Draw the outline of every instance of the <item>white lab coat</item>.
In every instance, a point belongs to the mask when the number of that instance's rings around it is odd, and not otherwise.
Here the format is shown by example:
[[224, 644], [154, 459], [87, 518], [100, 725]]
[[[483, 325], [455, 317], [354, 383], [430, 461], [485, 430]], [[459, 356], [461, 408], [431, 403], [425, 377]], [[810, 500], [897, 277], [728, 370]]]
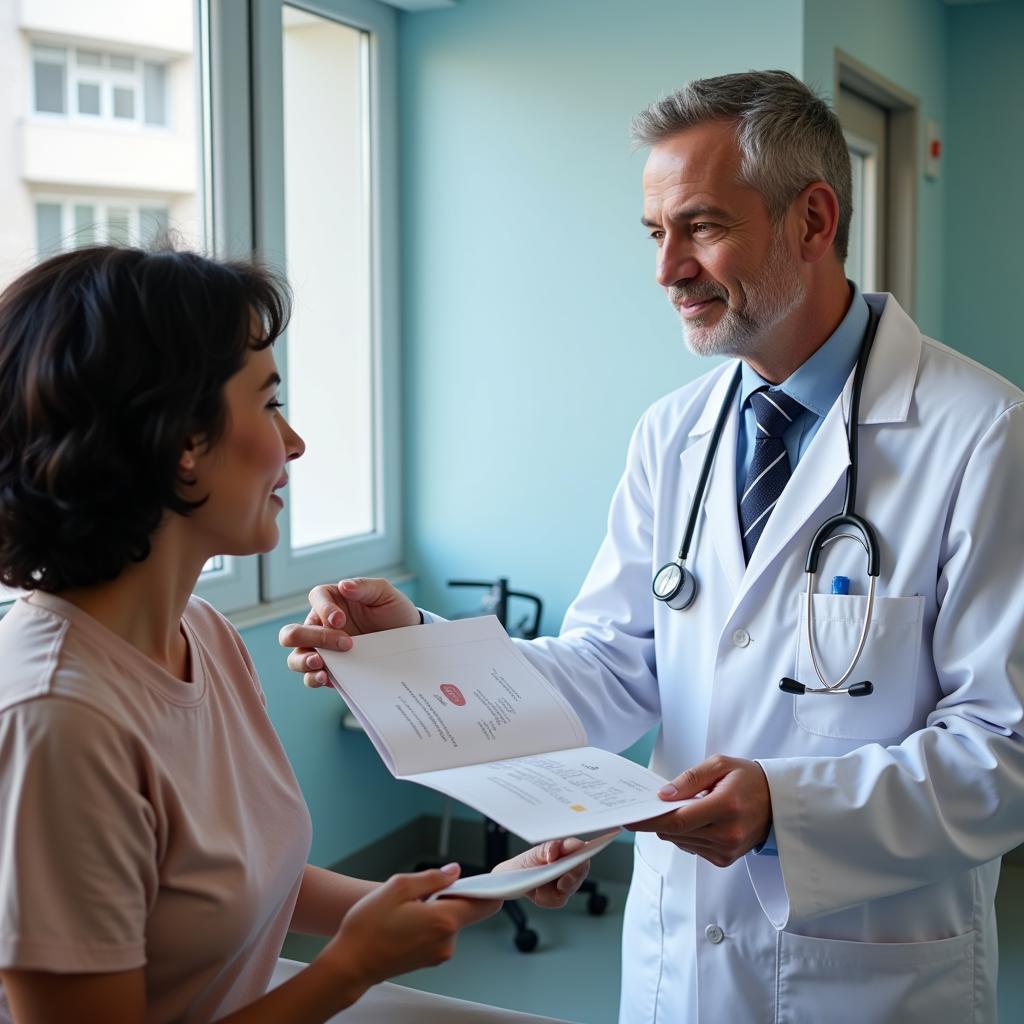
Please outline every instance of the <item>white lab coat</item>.
[[[779, 857], [750, 854], [722, 870], [649, 834], [639, 834], [623, 936], [622, 1024], [709, 1024], [763, 1022], [954, 1024], [995, 1021], [997, 950], [993, 903], [1001, 854], [1024, 841], [1024, 395], [1003, 379], [923, 335], [891, 296], [866, 296], [883, 311], [866, 375], [860, 413], [858, 510], [877, 528], [883, 561], [867, 648], [852, 680], [874, 681], [870, 697], [786, 695], [777, 686], [784, 675], [818, 685], [801, 635], [805, 556], [814, 529], [842, 507], [849, 453], [844, 419], [850, 398], [850, 381], [794, 471], [746, 567], [737, 523], [735, 453], [738, 416], [729, 416], [689, 562], [700, 585], [695, 605], [681, 613], [651, 598], [652, 575], [675, 556], [712, 427], [735, 364], [722, 366], [653, 405], [635, 430], [625, 471], [612, 501], [607, 535], [559, 636], [523, 645], [530, 660], [570, 698], [595, 744], [619, 751], [656, 723], [660, 725], [651, 767], [667, 778], [717, 752], [760, 760], [769, 781]], [[829, 547], [819, 567], [819, 593], [836, 573], [852, 578], [851, 596], [815, 596], [818, 633], [831, 679], [842, 673], [855, 647], [865, 601], [865, 556], [859, 545], [845, 540]]]

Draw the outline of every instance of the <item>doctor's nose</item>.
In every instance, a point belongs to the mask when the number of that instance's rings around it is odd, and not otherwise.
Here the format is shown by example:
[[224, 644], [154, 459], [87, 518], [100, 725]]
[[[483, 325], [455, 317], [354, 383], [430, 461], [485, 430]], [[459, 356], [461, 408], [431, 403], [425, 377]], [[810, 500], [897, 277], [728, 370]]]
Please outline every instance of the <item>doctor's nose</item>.
[[658, 252], [656, 271], [656, 280], [662, 287], [667, 288], [677, 284], [686, 283], [700, 275], [701, 268], [699, 263], [690, 253], [667, 242]]

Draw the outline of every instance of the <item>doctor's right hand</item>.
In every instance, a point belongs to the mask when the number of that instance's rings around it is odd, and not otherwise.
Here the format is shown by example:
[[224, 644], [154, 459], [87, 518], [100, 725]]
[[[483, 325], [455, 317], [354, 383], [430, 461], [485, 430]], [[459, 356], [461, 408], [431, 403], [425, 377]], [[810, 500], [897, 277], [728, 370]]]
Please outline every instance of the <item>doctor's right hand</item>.
[[409, 971], [446, 962], [454, 953], [458, 931], [494, 914], [502, 906], [502, 901], [453, 898], [424, 902], [426, 897], [449, 886], [459, 875], [458, 864], [451, 864], [442, 869], [395, 875], [354, 904], [345, 915], [338, 931], [317, 959], [324, 962], [352, 987], [362, 991], [379, 982]]
[[385, 579], [371, 578], [342, 579], [338, 584], [326, 584], [315, 587], [309, 594], [311, 609], [303, 623], [286, 625], [279, 631], [279, 643], [284, 647], [293, 649], [286, 660], [290, 670], [303, 674], [305, 685], [312, 688], [329, 685], [330, 680], [322, 659], [313, 648], [318, 647], [349, 651], [354, 636], [421, 623], [420, 615], [413, 602]]

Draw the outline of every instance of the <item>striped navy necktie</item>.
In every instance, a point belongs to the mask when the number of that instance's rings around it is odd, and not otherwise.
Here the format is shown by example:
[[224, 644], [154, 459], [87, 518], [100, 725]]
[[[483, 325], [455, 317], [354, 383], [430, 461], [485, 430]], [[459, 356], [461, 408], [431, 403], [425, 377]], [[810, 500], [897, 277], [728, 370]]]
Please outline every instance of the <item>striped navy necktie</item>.
[[764, 387], [751, 394], [749, 399], [756, 421], [756, 436], [753, 455], [739, 505], [739, 516], [745, 557], [748, 562], [769, 517], [791, 475], [791, 468], [782, 435], [804, 409], [800, 403], [778, 389]]

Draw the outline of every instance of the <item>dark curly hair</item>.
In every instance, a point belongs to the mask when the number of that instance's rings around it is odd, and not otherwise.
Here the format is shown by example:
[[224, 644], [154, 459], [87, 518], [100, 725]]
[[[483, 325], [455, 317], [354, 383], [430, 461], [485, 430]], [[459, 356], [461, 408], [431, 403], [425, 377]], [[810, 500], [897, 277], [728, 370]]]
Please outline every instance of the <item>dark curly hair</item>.
[[[0, 582], [12, 587], [53, 592], [115, 579], [127, 564], [147, 558], [151, 538], [168, 510], [185, 516], [199, 505], [182, 497], [179, 458], [188, 439], [198, 436], [206, 446], [215, 443], [227, 425], [223, 386], [243, 366], [249, 350], [268, 347], [284, 330], [290, 313], [290, 293], [284, 279], [254, 262], [220, 262], [192, 252], [94, 245], [56, 256], [20, 276], [0, 296]], [[253, 337], [253, 315], [263, 332]]]

